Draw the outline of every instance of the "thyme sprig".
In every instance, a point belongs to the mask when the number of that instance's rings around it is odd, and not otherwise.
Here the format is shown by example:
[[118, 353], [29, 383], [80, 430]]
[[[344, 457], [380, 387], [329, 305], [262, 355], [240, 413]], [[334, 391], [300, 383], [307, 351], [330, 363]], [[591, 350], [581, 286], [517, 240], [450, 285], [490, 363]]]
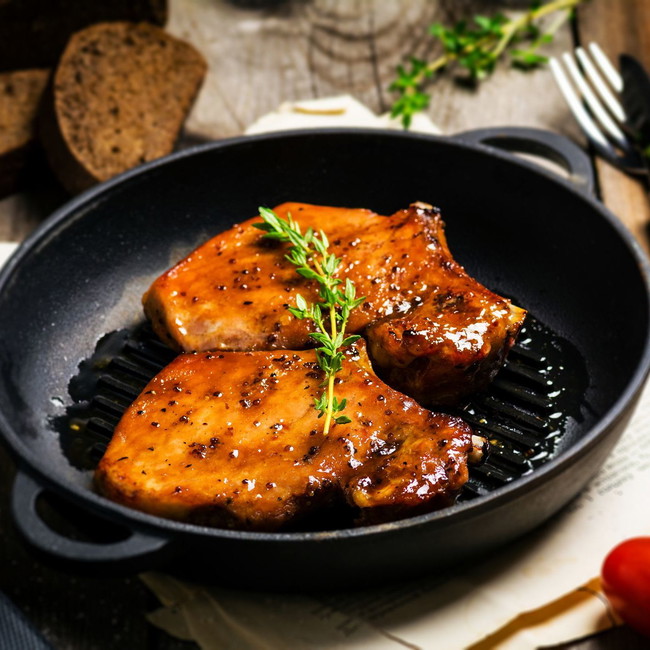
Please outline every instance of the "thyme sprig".
[[344, 356], [343, 349], [359, 339], [358, 335], [345, 335], [351, 311], [363, 302], [365, 298], [357, 298], [354, 284], [347, 278], [344, 283], [336, 275], [342, 260], [329, 252], [329, 241], [323, 230], [317, 232], [309, 227], [303, 235], [300, 225], [289, 214], [286, 220], [278, 216], [274, 211], [260, 206], [259, 213], [264, 222], [253, 225], [266, 232], [262, 237], [292, 244], [284, 257], [295, 266], [298, 274], [317, 283], [320, 302], [308, 303], [302, 295], [296, 294], [296, 306], [287, 307], [291, 314], [299, 319], [311, 319], [317, 329], [309, 335], [320, 345], [316, 349], [317, 362], [325, 374], [324, 391], [318, 398], [314, 398], [314, 406], [319, 412], [319, 418], [325, 415], [324, 434], [328, 434], [332, 423], [343, 424], [351, 422], [350, 418], [344, 415], [334, 415], [346, 409], [346, 399], [339, 400], [334, 394], [335, 376], [341, 369]]
[[[398, 94], [391, 111], [392, 117], [400, 117], [404, 127], [408, 128], [415, 113], [429, 107], [430, 95], [424, 87], [438, 74], [453, 63], [468, 70], [470, 82], [477, 82], [486, 78], [494, 71], [497, 61], [508, 53], [513, 66], [525, 69], [534, 68], [547, 62], [548, 58], [539, 52], [540, 47], [552, 41], [556, 32], [572, 14], [575, 8], [587, 0], [553, 0], [543, 5], [539, 2], [533, 2], [528, 10], [518, 17], [509, 18], [499, 12], [491, 17], [479, 15], [473, 17], [472, 23], [462, 21], [450, 28], [437, 22], [429, 27], [429, 33], [441, 42], [444, 52], [441, 56], [429, 62], [414, 57], [410, 58], [410, 67], [398, 66], [397, 77], [390, 86], [390, 90]], [[556, 19], [542, 31], [538, 23], [542, 18], [558, 12]]]

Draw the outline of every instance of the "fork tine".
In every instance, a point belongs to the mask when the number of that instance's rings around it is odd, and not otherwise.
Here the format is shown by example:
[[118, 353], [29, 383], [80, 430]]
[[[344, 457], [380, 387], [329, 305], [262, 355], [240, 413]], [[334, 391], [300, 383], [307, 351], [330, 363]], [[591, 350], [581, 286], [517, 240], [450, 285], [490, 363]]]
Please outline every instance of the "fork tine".
[[572, 113], [592, 144], [606, 157], [611, 160], [616, 160], [618, 155], [615, 149], [603, 135], [598, 127], [584, 108], [580, 100], [573, 89], [559, 62], [555, 57], [551, 57], [549, 61], [550, 67], [558, 85], [567, 102]]
[[630, 147], [624, 134], [614, 122], [606, 111], [585, 80], [578, 68], [574, 60], [570, 55], [565, 53], [563, 56], [564, 63], [577, 87], [580, 91], [594, 115], [620, 148], [629, 151]]
[[626, 118], [625, 112], [621, 104], [614, 96], [609, 89], [596, 68], [587, 55], [583, 48], [579, 47], [576, 50], [576, 55], [582, 66], [588, 78], [612, 113], [620, 122], [625, 122]]
[[589, 49], [614, 90], [619, 93], [621, 93], [623, 89], [623, 82], [622, 78], [618, 72], [614, 67], [608, 58], [597, 43], [591, 42], [589, 45]]
[[[597, 152], [612, 164], [630, 173], [648, 176], [649, 169], [647, 161], [621, 131], [591, 89], [571, 56], [565, 53], [563, 57], [569, 73], [584, 96], [578, 95], [559, 60], [555, 58], [550, 58], [550, 68], [561, 91], [570, 109], [589, 141]], [[590, 49], [599, 66], [614, 88], [622, 88], [622, 80], [602, 51], [597, 45], [592, 43]], [[584, 105], [583, 99], [613, 140], [615, 140], [620, 149], [615, 148]], [[578, 55], [580, 59], [584, 58], [584, 52], [582, 56]]]

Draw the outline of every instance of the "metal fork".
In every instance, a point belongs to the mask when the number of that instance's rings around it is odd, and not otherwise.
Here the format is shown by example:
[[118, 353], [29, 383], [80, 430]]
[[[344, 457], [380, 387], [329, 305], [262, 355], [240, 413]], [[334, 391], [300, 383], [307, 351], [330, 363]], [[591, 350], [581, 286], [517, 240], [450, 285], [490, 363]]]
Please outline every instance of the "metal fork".
[[623, 79], [599, 46], [595, 43], [590, 43], [588, 47], [589, 53], [581, 47], [575, 49], [575, 58], [568, 53], [562, 55], [563, 66], [556, 57], [550, 58], [550, 66], [556, 81], [573, 114], [589, 141], [600, 155], [613, 164], [630, 173], [649, 175], [647, 161], [637, 148], [632, 138], [626, 131], [626, 113], [616, 95], [623, 91]]

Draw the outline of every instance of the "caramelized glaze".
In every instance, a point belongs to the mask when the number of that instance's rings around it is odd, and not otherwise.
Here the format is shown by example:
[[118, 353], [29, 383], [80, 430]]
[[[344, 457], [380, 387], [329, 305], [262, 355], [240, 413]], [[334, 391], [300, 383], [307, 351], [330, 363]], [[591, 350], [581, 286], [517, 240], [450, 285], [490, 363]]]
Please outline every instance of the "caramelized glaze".
[[[310, 346], [308, 322], [295, 319], [286, 309], [287, 305], [294, 305], [296, 294], [300, 293], [309, 301], [318, 300], [316, 284], [297, 275], [294, 266], [285, 259], [286, 245], [262, 238], [263, 233], [252, 226], [262, 220], [255, 217], [224, 232], [205, 243], [155, 281], [143, 299], [144, 308], [158, 335], [176, 348], [186, 351], [217, 349], [240, 350], [279, 349], [298, 349]], [[364, 209], [336, 208], [287, 202], [274, 209], [283, 219], [290, 215], [298, 222], [304, 232], [307, 228], [324, 229], [330, 240], [330, 251], [342, 259], [339, 276], [354, 281], [358, 295], [368, 299], [352, 314], [349, 325], [351, 331], [358, 331], [379, 318], [409, 309], [414, 300], [428, 291], [427, 248], [430, 244], [425, 238], [421, 216], [406, 210], [387, 218]]]
[[[330, 241], [330, 250], [342, 259], [339, 276], [354, 281], [358, 295], [367, 298], [350, 316], [349, 331], [364, 335], [377, 370], [392, 385], [428, 405], [450, 405], [485, 387], [497, 371], [522, 324], [526, 312], [479, 284], [454, 260], [448, 248], [439, 211], [426, 204], [416, 203], [387, 217], [364, 209], [347, 209], [287, 202], [274, 209], [283, 218], [290, 214], [304, 229], [324, 229]], [[256, 216], [209, 240], [153, 283], [143, 299], [145, 310], [157, 334], [174, 348], [185, 351], [305, 349], [313, 344], [309, 336], [310, 321], [293, 318], [286, 306], [294, 305], [297, 292], [310, 301], [318, 300], [315, 284], [300, 277], [285, 257], [287, 245], [263, 239], [261, 231], [252, 226], [261, 219]]]

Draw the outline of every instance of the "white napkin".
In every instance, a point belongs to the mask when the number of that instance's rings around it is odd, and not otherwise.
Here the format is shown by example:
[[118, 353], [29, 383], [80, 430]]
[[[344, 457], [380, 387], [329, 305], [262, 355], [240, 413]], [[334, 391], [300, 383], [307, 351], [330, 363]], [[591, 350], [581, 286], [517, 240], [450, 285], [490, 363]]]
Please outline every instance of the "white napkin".
[[0, 242], [0, 267], [4, 265], [4, 264], [15, 250], [19, 244], [12, 242]]
[[[283, 103], [276, 110], [261, 117], [248, 127], [244, 133], [251, 135], [266, 132], [293, 129], [331, 127], [364, 127], [398, 129], [403, 128], [399, 120], [390, 117], [388, 113], [378, 116], [350, 95], [338, 96]], [[437, 135], [441, 133], [437, 126], [424, 113], [416, 113], [409, 130]]]

